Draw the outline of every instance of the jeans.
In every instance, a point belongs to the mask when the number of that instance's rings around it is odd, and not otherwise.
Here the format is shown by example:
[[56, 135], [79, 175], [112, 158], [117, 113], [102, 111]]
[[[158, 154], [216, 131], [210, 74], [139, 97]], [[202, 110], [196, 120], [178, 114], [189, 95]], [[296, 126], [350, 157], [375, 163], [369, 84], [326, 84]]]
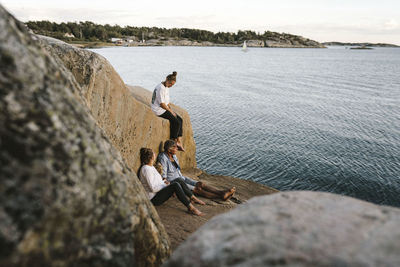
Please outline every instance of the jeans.
[[182, 136], [182, 119], [178, 114], [176, 117], [172, 115], [172, 113], [167, 110], [162, 114], [158, 117], [161, 117], [169, 120], [170, 122], [170, 137], [171, 139], [175, 139]]
[[151, 200], [152, 204], [156, 206], [163, 204], [166, 201], [175, 193], [182, 204], [183, 203], [187, 208], [190, 204], [190, 199], [189, 201], [187, 197], [192, 198], [193, 194], [186, 184], [182, 178], [178, 178], [174, 180], [169, 185], [158, 192], [156, 194]]
[[194, 186], [199, 182], [197, 181], [187, 177], [183, 177], [184, 179], [184, 181], [187, 185], [190, 190], [192, 190], [196, 187]]

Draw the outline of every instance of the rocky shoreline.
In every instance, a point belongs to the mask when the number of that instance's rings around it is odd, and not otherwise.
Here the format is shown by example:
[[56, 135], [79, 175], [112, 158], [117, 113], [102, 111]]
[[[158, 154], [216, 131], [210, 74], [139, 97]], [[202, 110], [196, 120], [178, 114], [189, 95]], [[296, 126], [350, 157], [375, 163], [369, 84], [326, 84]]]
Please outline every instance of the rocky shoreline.
[[[88, 50], [77, 48], [55, 39], [30, 34], [23, 24], [15, 19], [0, 6], [0, 56], [2, 66], [0, 76], [0, 121], [2, 126], [0, 130], [0, 162], [0, 193], [0, 243], [2, 247], [0, 266], [160, 266], [171, 254], [171, 242], [157, 211], [149, 201], [135, 173], [139, 165], [138, 154], [140, 147], [150, 147], [157, 152], [161, 141], [168, 139], [169, 131], [168, 122], [155, 116], [149, 107], [151, 92], [139, 87], [125, 85], [113, 68], [104, 58]], [[195, 154], [196, 150], [189, 116], [185, 110], [173, 106], [185, 120], [184, 131], [186, 152], [179, 155], [182, 167], [186, 169], [196, 168]], [[174, 240], [184, 239], [188, 236], [180, 234]], [[171, 210], [181, 212], [176, 205], [172, 205]], [[189, 216], [189, 224], [199, 217]]]
[[[89, 43], [87, 42], [80, 44], [76, 42], [71, 43], [72, 45], [83, 48], [91, 48], [112, 47], [116, 46], [127, 47], [170, 46], [182, 46], [205, 47], [242, 47], [243, 42], [239, 43], [230, 43], [220, 44], [206, 41], [202, 42], [185, 39], [181, 39], [179, 40], [171, 38], [163, 38], [159, 39], [149, 39], [144, 42], [140, 41], [122, 42], [118, 44], [110, 43], [109, 44], [96, 42]], [[283, 39], [279, 40], [246, 40], [247, 47], [254, 48], [327, 48], [322, 44], [299, 36], [300, 40], [287, 40]]]
[[236, 186], [238, 192], [228, 201], [206, 200], [206, 205], [199, 208], [206, 213], [205, 218], [189, 215], [176, 199], [171, 199], [161, 206], [154, 208], [135, 173], [139, 166], [138, 154], [140, 147], [149, 147], [159, 152], [160, 142], [169, 138], [169, 126], [167, 121], [153, 115], [149, 106], [151, 92], [139, 87], [127, 86], [109, 63], [101, 56], [88, 50], [76, 48], [61, 41], [32, 34], [0, 5], [0, 125], [0, 228], [0, 266], [159, 266], [307, 266], [400, 266], [400, 229], [400, 209], [381, 206], [333, 194], [313, 192], [281, 192], [253, 182], [235, 178], [208, 174], [197, 169], [195, 157], [196, 149], [189, 114], [182, 108], [174, 106], [185, 122], [183, 135], [186, 152], [178, 154], [185, 175], [221, 188]]
[[[164, 39], [151, 39], [144, 42], [139, 42], [135, 41], [130, 43], [126, 43], [120, 44], [126, 46], [191, 46], [214, 47], [242, 47], [243, 43], [233, 43], [219, 44], [207, 41], [203, 42], [193, 41], [186, 39], [181, 39], [181, 40], [162, 38]], [[246, 40], [247, 47], [260, 47], [271, 48], [325, 48], [325, 46], [315, 41], [310, 40], [299, 36], [299, 40], [282, 39], [278, 40]]]
[[174, 28], [170, 29], [154, 27], [141, 27], [127, 26], [123, 27], [97, 24], [89, 21], [79, 22], [58, 23], [47, 21], [29, 21], [25, 24], [35, 33], [63, 40], [67, 42], [89, 46], [100, 46], [106, 42], [122, 46], [212, 46], [233, 47], [242, 46], [245, 40], [248, 47], [269, 47], [292, 48], [323, 48], [324, 46], [318, 42], [301, 36], [282, 32], [282, 33], [267, 31], [263, 33], [248, 30], [233, 32], [213, 32], [205, 30], [184, 28]]

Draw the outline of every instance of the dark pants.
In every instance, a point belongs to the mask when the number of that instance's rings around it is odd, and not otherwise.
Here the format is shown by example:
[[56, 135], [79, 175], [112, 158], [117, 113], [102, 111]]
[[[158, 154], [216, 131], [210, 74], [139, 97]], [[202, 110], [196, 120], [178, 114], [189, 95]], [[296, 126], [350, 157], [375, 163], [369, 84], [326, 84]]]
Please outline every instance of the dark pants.
[[160, 117], [167, 119], [170, 121], [170, 137], [171, 139], [175, 139], [182, 136], [182, 119], [178, 114], [177, 117], [173, 116], [171, 112], [167, 111], [164, 112], [164, 113], [159, 116]]
[[178, 178], [174, 180], [173, 180], [170, 185], [169, 185], [158, 192], [156, 194], [151, 200], [152, 203], [156, 206], [160, 205], [166, 201], [175, 193], [180, 201], [181, 202], [187, 207], [190, 205], [190, 201], [187, 197], [191, 198], [193, 194], [186, 184], [182, 178]]

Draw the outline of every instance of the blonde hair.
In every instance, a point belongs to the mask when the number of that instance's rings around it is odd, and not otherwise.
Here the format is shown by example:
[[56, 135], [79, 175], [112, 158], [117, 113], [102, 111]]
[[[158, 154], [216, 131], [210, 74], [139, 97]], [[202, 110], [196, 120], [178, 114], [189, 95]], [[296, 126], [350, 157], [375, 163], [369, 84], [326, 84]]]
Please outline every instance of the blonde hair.
[[161, 176], [163, 174], [163, 170], [162, 166], [160, 162], [157, 162], [154, 167], [156, 168], [156, 169], [159, 173]]

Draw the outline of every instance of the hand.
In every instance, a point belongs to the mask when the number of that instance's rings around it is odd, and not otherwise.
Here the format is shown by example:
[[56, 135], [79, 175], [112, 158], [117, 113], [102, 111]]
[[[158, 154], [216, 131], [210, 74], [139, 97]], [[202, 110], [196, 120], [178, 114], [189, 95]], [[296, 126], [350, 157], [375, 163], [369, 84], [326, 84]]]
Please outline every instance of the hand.
[[170, 183], [169, 181], [165, 180], [164, 179], [164, 183], [167, 185], [171, 184]]

